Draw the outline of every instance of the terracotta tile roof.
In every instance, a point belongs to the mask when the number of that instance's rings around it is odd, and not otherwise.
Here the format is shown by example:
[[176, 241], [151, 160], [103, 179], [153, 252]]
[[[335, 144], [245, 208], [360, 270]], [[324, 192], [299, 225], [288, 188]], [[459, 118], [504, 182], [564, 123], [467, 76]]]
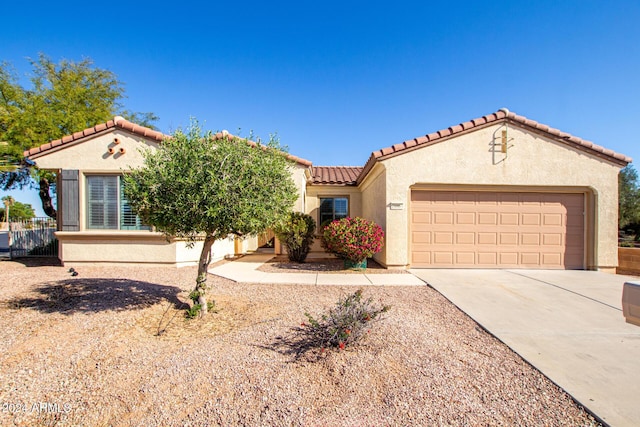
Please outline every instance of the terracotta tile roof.
[[[160, 142], [169, 136], [157, 131], [134, 123], [127, 120], [120, 116], [116, 116], [112, 120], [63, 137], [59, 139], [24, 152], [24, 157], [36, 156], [36, 158], [48, 151], [63, 145], [69, 144], [89, 136], [104, 132], [113, 128], [118, 128], [126, 130], [140, 136]], [[288, 154], [287, 158], [300, 164], [308, 167], [312, 165], [310, 161]], [[220, 138], [226, 133], [221, 132], [214, 135], [215, 138]], [[237, 137], [227, 133], [226, 134], [232, 139]], [[248, 142], [255, 146], [256, 142], [250, 141]]]
[[112, 120], [63, 137], [59, 139], [29, 150], [24, 152], [25, 157], [37, 155], [38, 156], [50, 150], [60, 146], [72, 143], [86, 137], [106, 131], [112, 128], [120, 128], [129, 131], [133, 133], [156, 141], [161, 142], [166, 136], [160, 132], [146, 127], [141, 126], [126, 120], [120, 116], [116, 116]]
[[313, 184], [348, 185], [357, 185], [358, 176], [362, 173], [364, 167], [346, 166], [313, 166], [311, 172], [311, 180]]
[[373, 152], [365, 165], [364, 170], [358, 178], [358, 183], [360, 183], [378, 160], [384, 160], [426, 146], [434, 144], [474, 129], [489, 126], [500, 121], [517, 124], [532, 131], [600, 157], [624, 166], [633, 160], [629, 157], [615, 152], [588, 141], [511, 112], [507, 109], [503, 108], [494, 113], [487, 115], [419, 137], [388, 147]]

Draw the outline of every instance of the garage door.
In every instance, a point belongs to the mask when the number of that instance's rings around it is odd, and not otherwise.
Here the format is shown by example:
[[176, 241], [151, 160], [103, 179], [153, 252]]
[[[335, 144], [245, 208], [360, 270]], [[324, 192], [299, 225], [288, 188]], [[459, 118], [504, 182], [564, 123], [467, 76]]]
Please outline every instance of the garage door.
[[413, 190], [411, 198], [411, 266], [433, 268], [529, 268], [552, 269], [584, 269], [584, 194], [492, 192], [465, 192]]

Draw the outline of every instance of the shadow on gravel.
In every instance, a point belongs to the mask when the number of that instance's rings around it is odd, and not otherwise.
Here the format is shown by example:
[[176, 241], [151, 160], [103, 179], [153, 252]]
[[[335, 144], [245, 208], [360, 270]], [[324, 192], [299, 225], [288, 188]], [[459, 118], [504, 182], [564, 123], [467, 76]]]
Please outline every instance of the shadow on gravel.
[[28, 298], [15, 298], [7, 301], [8, 307], [14, 309], [29, 308], [47, 313], [61, 313], [67, 315], [78, 313], [88, 313], [114, 310], [118, 311], [142, 309], [167, 300], [177, 308], [183, 307], [183, 303], [177, 298], [180, 288], [171, 286], [165, 286], [146, 282], [123, 279], [112, 279], [88, 278], [46, 283], [32, 291], [41, 296]]
[[23, 265], [26, 267], [32, 267], [55, 266], [62, 266], [62, 265], [59, 259], [55, 257], [27, 257], [11, 259], [7, 257], [3, 258], [0, 258], [0, 261], [4, 261], [18, 263]]
[[303, 361], [306, 362], [313, 362], [318, 361], [321, 357], [325, 355], [325, 352], [321, 352], [314, 340], [310, 339], [304, 332], [302, 328], [297, 327], [292, 329], [285, 335], [276, 336], [270, 345], [256, 346], [263, 349], [273, 351], [285, 356], [291, 357], [293, 362]]

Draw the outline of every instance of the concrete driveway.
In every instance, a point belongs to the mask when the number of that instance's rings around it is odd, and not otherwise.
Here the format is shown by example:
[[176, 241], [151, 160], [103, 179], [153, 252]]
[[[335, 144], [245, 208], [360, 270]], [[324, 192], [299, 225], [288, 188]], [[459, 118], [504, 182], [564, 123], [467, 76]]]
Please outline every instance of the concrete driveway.
[[621, 301], [623, 282], [639, 279], [593, 271], [505, 270], [431, 270], [413, 269], [412, 273], [428, 283], [476, 321], [542, 372], [610, 426], [640, 426], [640, 327], [627, 324], [622, 314]]

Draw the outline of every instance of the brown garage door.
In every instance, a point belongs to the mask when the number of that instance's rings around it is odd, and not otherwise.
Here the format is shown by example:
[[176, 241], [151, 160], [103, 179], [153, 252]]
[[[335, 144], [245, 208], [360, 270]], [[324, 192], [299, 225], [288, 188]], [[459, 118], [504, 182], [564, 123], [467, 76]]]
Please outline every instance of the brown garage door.
[[413, 190], [411, 198], [411, 267], [444, 268], [511, 268], [580, 269], [584, 267], [584, 194], [492, 192], [465, 192]]

